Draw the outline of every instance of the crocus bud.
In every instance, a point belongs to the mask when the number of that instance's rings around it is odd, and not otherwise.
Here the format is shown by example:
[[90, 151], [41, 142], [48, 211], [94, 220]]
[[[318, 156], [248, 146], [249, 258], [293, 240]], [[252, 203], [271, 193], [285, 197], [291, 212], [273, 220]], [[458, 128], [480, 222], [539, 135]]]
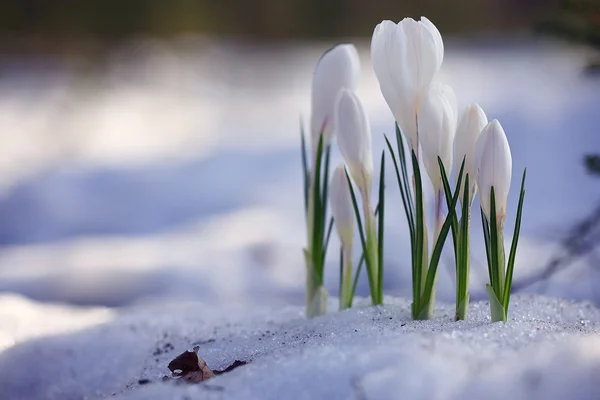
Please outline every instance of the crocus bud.
[[423, 160], [425, 167], [433, 185], [436, 190], [441, 189], [442, 185], [441, 173], [438, 161], [438, 157], [440, 157], [444, 166], [447, 175], [449, 175], [452, 167], [453, 144], [457, 123], [457, 111], [456, 98], [453, 90], [450, 86], [443, 84], [437, 83], [431, 85], [425, 97], [420, 111], [418, 115], [418, 119], [423, 156]]
[[351, 90], [355, 89], [360, 73], [360, 61], [356, 47], [352, 44], [340, 44], [327, 51], [318, 62], [313, 76], [311, 100], [311, 142], [314, 155], [318, 146], [320, 134], [323, 133], [323, 145], [324, 149], [330, 142], [335, 131], [333, 114], [336, 100], [341, 89], [345, 88]]
[[384, 21], [377, 25], [374, 31], [371, 44], [371, 55], [373, 67], [380, 85], [380, 89], [399, 126], [412, 149], [417, 148], [419, 142], [416, 117], [420, 109], [421, 103], [442, 63], [444, 54], [444, 46], [440, 33], [433, 23], [422, 16], [420, 21], [416, 21], [411, 18], [406, 18], [397, 24], [390, 21]]
[[341, 153], [344, 158], [349, 171], [350, 175], [363, 194], [368, 194], [371, 186], [373, 171], [373, 166], [371, 150], [371, 134], [368, 119], [363, 107], [357, 96], [351, 90], [343, 89], [340, 93], [337, 103], [335, 113], [335, 121], [338, 137], [338, 143]]
[[340, 165], [334, 171], [331, 179], [330, 188], [330, 195], [329, 200], [336, 230], [343, 246], [351, 246], [354, 234], [354, 211], [349, 188], [348, 181], [346, 177], [344, 166]]
[[494, 119], [484, 127], [481, 134], [476, 143], [475, 164], [477, 169], [476, 178], [479, 191], [480, 202], [486, 216], [490, 219], [491, 199], [491, 189], [493, 186], [495, 195], [496, 215], [499, 223], [502, 224], [506, 215], [506, 203], [510, 187], [512, 171], [512, 158], [510, 148], [504, 130], [498, 121]]
[[[469, 175], [469, 197], [471, 204], [477, 191], [477, 183], [475, 177], [475, 145], [483, 129], [488, 123], [487, 117], [482, 109], [476, 102], [468, 106], [464, 111], [459, 120], [455, 138], [454, 147], [455, 163], [458, 171], [463, 160], [465, 158], [464, 172], [463, 176]], [[462, 202], [463, 189], [459, 188], [461, 195]], [[457, 173], [455, 179], [459, 179]]]

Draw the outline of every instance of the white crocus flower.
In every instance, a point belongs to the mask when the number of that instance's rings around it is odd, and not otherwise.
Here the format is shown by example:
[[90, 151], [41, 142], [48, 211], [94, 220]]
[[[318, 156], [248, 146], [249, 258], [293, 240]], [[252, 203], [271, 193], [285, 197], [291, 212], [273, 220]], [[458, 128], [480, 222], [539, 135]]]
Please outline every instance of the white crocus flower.
[[331, 141], [335, 131], [335, 126], [333, 115], [337, 98], [342, 89], [355, 90], [360, 72], [360, 61], [356, 47], [352, 44], [340, 44], [327, 51], [319, 60], [315, 69], [312, 83], [311, 102], [311, 120], [310, 124], [311, 134], [311, 143], [313, 156], [316, 152], [320, 135], [323, 134], [323, 150]]
[[[477, 103], [472, 103], [464, 110], [458, 123], [455, 139], [454, 150], [456, 169], [458, 171], [464, 158], [465, 160], [464, 171], [463, 176], [469, 175], [469, 195], [470, 203], [472, 203], [477, 191], [477, 185], [475, 172], [475, 149], [476, 143], [483, 129], [488, 123], [487, 117], [482, 109]], [[461, 202], [463, 197], [462, 181], [460, 187], [457, 182], [457, 190], [460, 190]], [[457, 173], [455, 179], [459, 178]]]
[[361, 193], [366, 235], [366, 246], [364, 250], [370, 282], [374, 285], [378, 285], [378, 242], [374, 212], [371, 206], [371, 187], [373, 172], [373, 164], [371, 150], [371, 134], [368, 119], [360, 100], [352, 91], [342, 89], [336, 105], [335, 117], [339, 148], [345, 160], [349, 174], [358, 187]]
[[449, 176], [452, 167], [453, 145], [457, 123], [457, 111], [456, 98], [453, 90], [450, 86], [443, 84], [437, 83], [430, 86], [427, 94], [424, 99], [420, 113], [418, 115], [418, 119], [421, 135], [420, 139], [422, 147], [424, 165], [436, 192], [443, 190], [440, 168], [438, 162], [438, 157], [440, 157], [444, 166], [447, 175]]
[[372, 181], [373, 171], [373, 164], [371, 150], [371, 133], [368, 119], [360, 100], [351, 90], [343, 89], [338, 98], [335, 114], [335, 122], [338, 135], [338, 143], [341, 153], [344, 158], [350, 174], [352, 178], [359, 188], [363, 196], [369, 196]]
[[512, 170], [512, 158], [510, 148], [504, 131], [500, 123], [495, 119], [486, 125], [477, 141], [476, 146], [475, 164], [477, 169], [477, 175], [476, 179], [479, 190], [480, 203], [488, 220], [490, 219], [491, 201], [491, 189], [493, 186], [495, 195], [496, 215], [498, 221], [498, 225], [502, 228], [506, 214], [506, 204], [511, 182]]
[[405, 18], [397, 24], [391, 21], [384, 21], [377, 25], [374, 31], [371, 44], [371, 55], [373, 67], [380, 85], [380, 89], [398, 124], [412, 149], [418, 149], [420, 127], [417, 123], [417, 117], [423, 100], [433, 80], [441, 66], [444, 54], [444, 46], [440, 33], [433, 23], [423, 16], [419, 22], [411, 18]]

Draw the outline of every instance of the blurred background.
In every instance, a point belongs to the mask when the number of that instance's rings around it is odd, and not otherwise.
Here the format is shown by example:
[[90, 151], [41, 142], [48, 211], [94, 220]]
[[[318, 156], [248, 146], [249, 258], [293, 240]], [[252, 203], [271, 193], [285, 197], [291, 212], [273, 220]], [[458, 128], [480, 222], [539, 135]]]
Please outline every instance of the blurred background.
[[[600, 239], [600, 144], [599, 1], [499, 0], [404, 0], [169, 0], [3, 0], [0, 4], [0, 290], [47, 302], [120, 306], [152, 300], [198, 299], [216, 307], [246, 307], [265, 304], [303, 304], [304, 274], [301, 252], [305, 240], [299, 141], [299, 119], [308, 120], [311, 74], [320, 55], [336, 43], [351, 41], [358, 45], [363, 69], [358, 92], [370, 115], [376, 155], [383, 150], [383, 133], [393, 133], [393, 118], [381, 95], [370, 64], [369, 45], [373, 29], [382, 19], [428, 16], [444, 36], [446, 51], [441, 78], [455, 88], [461, 109], [476, 100], [491, 119], [498, 118], [506, 130], [515, 162], [506, 238], [512, 237], [520, 174], [528, 167], [527, 192], [514, 289], [600, 302], [600, 257], [596, 247]], [[397, 187], [390, 169], [388, 183], [385, 294], [411, 296], [408, 233]], [[472, 298], [483, 299], [487, 272], [480, 223], [473, 218]], [[452, 254], [445, 255], [439, 281], [439, 299], [454, 301]], [[337, 240], [333, 240], [326, 283], [332, 294], [337, 294]], [[364, 280], [359, 287], [360, 295], [368, 294]]]

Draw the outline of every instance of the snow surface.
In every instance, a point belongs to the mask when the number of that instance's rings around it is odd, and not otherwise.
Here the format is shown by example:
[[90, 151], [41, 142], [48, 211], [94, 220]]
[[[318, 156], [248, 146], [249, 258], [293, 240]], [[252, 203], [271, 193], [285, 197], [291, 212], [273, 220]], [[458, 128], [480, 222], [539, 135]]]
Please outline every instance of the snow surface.
[[[0, 353], [0, 385], [3, 399], [19, 400], [48, 399], [188, 400], [199, 399], [407, 399], [596, 399], [600, 389], [600, 310], [588, 303], [579, 303], [534, 295], [519, 295], [512, 298], [509, 323], [489, 323], [487, 302], [472, 303], [468, 321], [452, 322], [453, 307], [440, 304], [434, 321], [410, 321], [408, 300], [386, 297], [384, 307], [370, 307], [364, 299], [353, 309], [306, 321], [299, 307], [264, 307], [242, 312], [232, 310], [228, 312], [198, 303], [144, 304], [120, 310], [103, 323], [73, 331], [22, 341], [15, 338], [15, 344]], [[198, 385], [179, 385], [161, 382], [170, 360], [195, 345], [200, 345], [200, 354], [212, 369], [224, 369], [236, 360], [249, 361], [247, 365]], [[0, 305], [22, 304], [13, 309], [13, 318], [20, 322], [46, 306], [4, 296]], [[88, 320], [100, 310], [92, 310], [72, 316], [73, 320]], [[39, 324], [54, 320], [55, 314], [38, 315]], [[150, 383], [139, 385], [139, 379], [149, 379]]]

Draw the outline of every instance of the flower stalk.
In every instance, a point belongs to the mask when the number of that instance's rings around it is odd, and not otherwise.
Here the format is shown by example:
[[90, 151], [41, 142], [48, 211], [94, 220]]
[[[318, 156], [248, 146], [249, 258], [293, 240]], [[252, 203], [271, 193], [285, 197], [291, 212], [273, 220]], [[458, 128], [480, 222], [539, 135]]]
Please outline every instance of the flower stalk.
[[[356, 94], [348, 90], [342, 90], [338, 99], [335, 112], [335, 122], [338, 132], [338, 144], [346, 165], [347, 179], [356, 219], [360, 235], [372, 300], [372, 304], [382, 304], [383, 300], [382, 286], [383, 262], [383, 222], [384, 167], [385, 161], [384, 154], [382, 154], [379, 188], [379, 230], [372, 204], [371, 190], [373, 175], [373, 164], [371, 150], [371, 133], [367, 115], [362, 104]], [[355, 183], [359, 190], [362, 202], [362, 220], [356, 196], [352, 187], [351, 179]]]
[[306, 155], [304, 135], [302, 132], [302, 139], [304, 175], [307, 233], [307, 240], [308, 246], [303, 250], [306, 267], [306, 317], [312, 317], [325, 314], [327, 302], [327, 291], [323, 286], [325, 258], [333, 224], [332, 218], [326, 226], [327, 218], [328, 176], [330, 157], [330, 150], [329, 146], [323, 155], [323, 135], [319, 141], [315, 160], [314, 175], [306, 169]]
[[[396, 138], [398, 149], [398, 158], [387, 136], [385, 138], [394, 166], [409, 227], [411, 242], [411, 257], [413, 292], [413, 301], [411, 311], [413, 319], [420, 320], [432, 318], [435, 299], [435, 289], [437, 277], [437, 271], [442, 250], [452, 224], [456, 218], [455, 209], [459, 196], [457, 191], [452, 197], [448, 207], [448, 214], [441, 224], [437, 226], [431, 257], [429, 257], [427, 246], [427, 228], [424, 209], [424, 201], [420, 167], [414, 149], [412, 153], [412, 164], [414, 176], [414, 204], [408, 181], [408, 171], [405, 152], [401, 132], [396, 124]], [[449, 187], [446, 170], [440, 157], [438, 157], [441, 179], [444, 185]], [[462, 178], [464, 167], [463, 161], [458, 175]]]
[[348, 184], [359, 232], [363, 252], [351, 291], [350, 302], [351, 305], [360, 271], [364, 261], [366, 268], [370, 291], [371, 301], [373, 305], [379, 305], [383, 304], [383, 265], [384, 221], [385, 159], [385, 154], [382, 153], [380, 170], [379, 193], [379, 203], [374, 213], [369, 205], [369, 200], [367, 196], [362, 195], [363, 207], [363, 211], [365, 224], [363, 225], [356, 196], [352, 186], [350, 176], [346, 170]]
[[[468, 291], [470, 272], [470, 232], [472, 203], [477, 192], [477, 186], [474, 165], [476, 142], [483, 129], [488, 123], [486, 115], [478, 104], [473, 103], [466, 108], [459, 121], [454, 144], [455, 155], [465, 162], [465, 177], [462, 181], [456, 180], [456, 190], [462, 192], [460, 200], [462, 205], [460, 221], [452, 221], [452, 232], [456, 270], [456, 305], [455, 320], [463, 320], [467, 318], [470, 295]], [[447, 204], [450, 204], [451, 194], [449, 187], [444, 186], [444, 190]]]
[[327, 215], [330, 149], [330, 143], [336, 131], [335, 123], [333, 115], [339, 93], [343, 90], [354, 90], [360, 73], [360, 62], [356, 48], [351, 44], [340, 44], [325, 52], [318, 62], [313, 75], [311, 96], [310, 137], [310, 165], [307, 156], [306, 143], [303, 130], [301, 131], [302, 145], [302, 158], [304, 185], [304, 196], [307, 231], [307, 247], [303, 250], [306, 266], [306, 316], [311, 317], [326, 314], [327, 292], [323, 285], [325, 257], [333, 224], [332, 218], [327, 226]]
[[493, 322], [502, 321], [507, 322], [513, 273], [520, 229], [525, 189], [526, 170], [524, 170], [521, 182], [520, 194], [514, 231], [508, 259], [506, 261], [504, 243], [504, 224], [506, 217], [506, 202], [510, 186], [512, 169], [512, 159], [509, 146], [504, 131], [498, 121], [494, 120], [485, 127], [478, 140], [476, 158], [478, 187], [480, 192], [481, 214], [489, 277], [490, 283], [485, 286], [490, 299], [491, 318]]
[[340, 256], [340, 298], [339, 309], [342, 310], [351, 307], [351, 298], [353, 277], [352, 272], [352, 256], [353, 242], [355, 230], [354, 212], [344, 167], [345, 166], [341, 165], [335, 169], [330, 183], [331, 193], [329, 200], [336, 230], [341, 243]]

